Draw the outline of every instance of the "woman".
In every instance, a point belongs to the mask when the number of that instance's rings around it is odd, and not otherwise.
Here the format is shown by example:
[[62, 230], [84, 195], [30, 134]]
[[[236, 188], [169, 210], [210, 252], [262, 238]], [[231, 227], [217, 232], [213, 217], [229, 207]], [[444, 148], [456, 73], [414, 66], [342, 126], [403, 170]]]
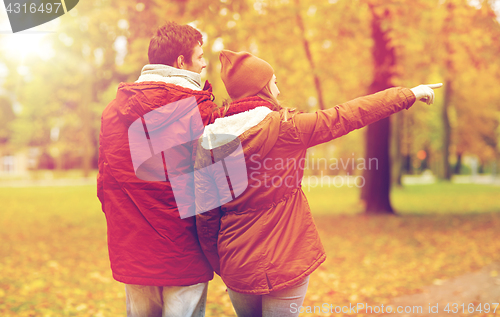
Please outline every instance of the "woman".
[[[407, 109], [418, 99], [425, 99], [432, 104], [434, 96], [431, 87], [419, 86], [412, 90], [404, 88], [393, 88], [371, 95], [359, 98], [323, 111], [312, 113], [302, 113], [282, 108], [277, 99], [279, 91], [273, 69], [268, 63], [246, 52], [237, 53], [225, 50], [220, 53], [222, 79], [233, 102], [215, 112], [216, 121], [205, 128], [203, 140], [198, 148], [195, 179], [198, 235], [203, 250], [215, 271], [220, 275], [227, 286], [229, 295], [238, 316], [298, 316], [298, 309], [302, 304], [306, 293], [309, 276], [324, 261], [326, 257], [305, 196], [301, 188], [304, 162], [308, 148], [331, 140], [403, 109]], [[243, 173], [246, 165], [246, 177], [241, 177], [242, 169], [237, 169], [238, 157], [244, 158]]]

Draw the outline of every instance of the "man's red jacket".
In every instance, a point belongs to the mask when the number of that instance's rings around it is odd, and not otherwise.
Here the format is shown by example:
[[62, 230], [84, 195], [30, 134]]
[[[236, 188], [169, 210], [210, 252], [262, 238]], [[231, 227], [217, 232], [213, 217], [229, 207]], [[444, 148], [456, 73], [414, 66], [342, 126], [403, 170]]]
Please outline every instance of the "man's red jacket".
[[[155, 109], [176, 101], [194, 96], [204, 125], [208, 125], [214, 104], [211, 100], [212, 96], [210, 91], [197, 91], [161, 82], [141, 82], [139, 83], [123, 83], [119, 86], [116, 98], [106, 107], [102, 114], [99, 147], [99, 173], [97, 179], [97, 194], [106, 217], [110, 261], [114, 279], [129, 284], [164, 286], [175, 286], [190, 285], [210, 281], [213, 277], [213, 272], [199, 245], [196, 230], [195, 217], [180, 218], [170, 181], [146, 181], [137, 177], [134, 169], [129, 142], [129, 128], [134, 121], [143, 120], [145, 115]], [[165, 124], [177, 120], [187, 120], [173, 116], [165, 118]], [[175, 131], [175, 133], [190, 133], [190, 131]], [[188, 122], [183, 126], [190, 126]]]

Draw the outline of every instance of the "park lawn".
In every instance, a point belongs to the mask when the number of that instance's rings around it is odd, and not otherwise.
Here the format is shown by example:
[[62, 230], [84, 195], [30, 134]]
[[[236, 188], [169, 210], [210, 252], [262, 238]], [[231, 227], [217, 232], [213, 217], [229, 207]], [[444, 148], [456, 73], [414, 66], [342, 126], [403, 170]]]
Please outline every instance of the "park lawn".
[[[361, 207], [358, 202], [359, 190], [355, 188], [317, 188], [306, 191], [317, 226], [327, 253], [327, 260], [311, 277], [307, 296], [304, 305], [317, 306], [327, 303], [337, 305], [361, 303], [385, 304], [391, 297], [418, 292], [422, 286], [477, 269], [494, 261], [500, 261], [500, 198], [500, 186], [435, 184], [410, 186], [392, 191], [392, 201], [401, 216], [386, 216], [366, 217], [359, 213]], [[1, 208], [0, 217], [0, 316], [125, 316], [125, 294], [123, 285], [112, 279], [107, 255], [105, 219], [92, 186], [61, 187], [1, 188], [0, 193]], [[206, 316], [235, 316], [221, 279], [217, 278], [210, 284]]]
[[[398, 214], [460, 214], [477, 213], [500, 212], [500, 186], [472, 184], [455, 184], [443, 182], [433, 184], [425, 185], [409, 185], [402, 187], [394, 187], [391, 193], [391, 202], [393, 207]], [[364, 208], [360, 202], [360, 189], [355, 187], [333, 187], [324, 186], [322, 187], [310, 188], [304, 187], [304, 191], [308, 199], [312, 211], [314, 215], [333, 214], [360, 214]]]

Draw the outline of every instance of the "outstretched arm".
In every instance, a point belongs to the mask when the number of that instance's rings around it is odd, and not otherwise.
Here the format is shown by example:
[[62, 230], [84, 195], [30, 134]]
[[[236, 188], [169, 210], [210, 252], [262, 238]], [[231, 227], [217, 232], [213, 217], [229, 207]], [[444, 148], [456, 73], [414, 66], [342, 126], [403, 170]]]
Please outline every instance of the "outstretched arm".
[[437, 88], [442, 86], [442, 84], [434, 85], [421, 85], [411, 89], [404, 88], [400, 87], [388, 89], [374, 94], [355, 99], [326, 110], [318, 111], [314, 113], [303, 113], [295, 115], [292, 119], [297, 129], [302, 142], [307, 147], [311, 147], [329, 141], [384, 118], [403, 109], [407, 109], [413, 105], [416, 100], [425, 100], [429, 104], [433, 102], [434, 96], [432, 89]]

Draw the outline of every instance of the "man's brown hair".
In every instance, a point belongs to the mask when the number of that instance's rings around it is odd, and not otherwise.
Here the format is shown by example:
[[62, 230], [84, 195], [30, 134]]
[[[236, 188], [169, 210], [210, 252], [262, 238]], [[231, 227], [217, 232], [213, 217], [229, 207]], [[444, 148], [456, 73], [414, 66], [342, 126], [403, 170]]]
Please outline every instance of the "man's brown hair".
[[195, 46], [203, 44], [202, 34], [194, 28], [188, 25], [179, 25], [174, 22], [167, 22], [166, 24], [158, 28], [155, 35], [151, 38], [148, 52], [149, 64], [162, 64], [172, 66], [179, 56], [183, 55], [186, 64], [191, 64]]

